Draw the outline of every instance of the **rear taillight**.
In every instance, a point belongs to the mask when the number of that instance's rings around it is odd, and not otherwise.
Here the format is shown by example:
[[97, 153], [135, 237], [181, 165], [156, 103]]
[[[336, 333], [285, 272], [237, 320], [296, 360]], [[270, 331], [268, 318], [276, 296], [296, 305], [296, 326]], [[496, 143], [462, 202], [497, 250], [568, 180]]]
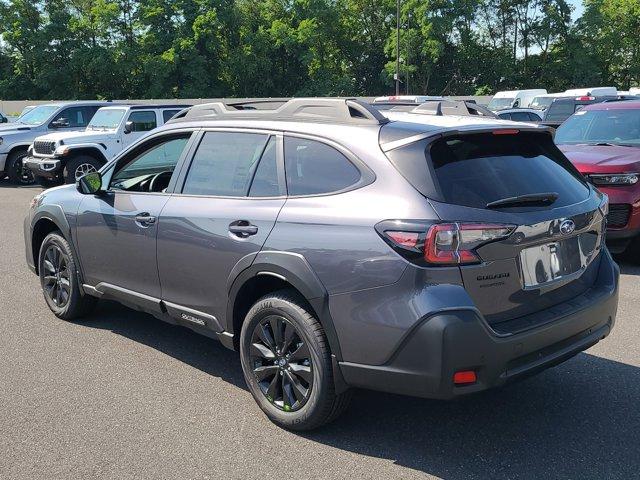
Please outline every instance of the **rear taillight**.
[[416, 263], [431, 265], [459, 265], [480, 263], [481, 259], [476, 252], [477, 248], [487, 243], [508, 237], [516, 229], [514, 225], [496, 224], [464, 223], [422, 224], [411, 222], [393, 221], [379, 223], [376, 228], [385, 240], [399, 253]]

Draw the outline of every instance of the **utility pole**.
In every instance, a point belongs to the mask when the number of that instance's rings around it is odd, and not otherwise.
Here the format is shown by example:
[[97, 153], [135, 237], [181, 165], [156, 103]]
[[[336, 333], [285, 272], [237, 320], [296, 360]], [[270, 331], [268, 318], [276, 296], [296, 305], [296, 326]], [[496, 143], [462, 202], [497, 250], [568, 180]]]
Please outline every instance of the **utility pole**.
[[400, 0], [396, 0], [396, 5], [397, 9], [396, 16], [397, 23], [396, 34], [396, 65], [395, 86], [396, 96], [400, 96]]

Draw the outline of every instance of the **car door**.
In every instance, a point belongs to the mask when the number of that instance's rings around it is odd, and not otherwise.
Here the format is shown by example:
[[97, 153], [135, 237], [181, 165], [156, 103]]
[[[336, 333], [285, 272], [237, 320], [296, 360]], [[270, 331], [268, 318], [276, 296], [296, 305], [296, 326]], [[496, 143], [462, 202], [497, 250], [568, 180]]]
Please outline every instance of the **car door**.
[[261, 131], [207, 131], [202, 134], [188, 169], [183, 169], [182, 189], [171, 196], [161, 214], [158, 226], [158, 268], [162, 290], [162, 297], [169, 312], [173, 315], [218, 329], [216, 319], [225, 313], [227, 302], [227, 283], [230, 272], [242, 259], [249, 264], [262, 247], [273, 227], [279, 212], [286, 200], [281, 150], [282, 140], [277, 134]]
[[103, 176], [104, 190], [97, 195], [85, 196], [79, 207], [77, 218], [77, 241], [85, 282], [99, 291], [122, 300], [130, 298], [152, 302], [161, 296], [156, 261], [156, 239], [159, 216], [169, 197], [177, 166], [185, 154], [192, 132], [177, 132], [152, 137], [129, 152], [114, 164]]
[[157, 112], [154, 110], [139, 110], [133, 109], [129, 114], [125, 123], [125, 130], [122, 139], [122, 147], [123, 149], [133, 144], [144, 135], [158, 126]]

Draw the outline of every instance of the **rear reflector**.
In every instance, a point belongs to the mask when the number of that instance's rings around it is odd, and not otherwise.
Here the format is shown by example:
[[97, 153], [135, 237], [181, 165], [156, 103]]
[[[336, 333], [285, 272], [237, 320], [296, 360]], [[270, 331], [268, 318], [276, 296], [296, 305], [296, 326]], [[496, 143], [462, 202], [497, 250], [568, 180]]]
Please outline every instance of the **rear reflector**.
[[415, 248], [419, 240], [419, 233], [415, 232], [388, 231], [386, 234], [393, 242], [399, 246], [410, 248]]
[[471, 371], [460, 371], [455, 373], [453, 378], [454, 384], [458, 385], [462, 385], [476, 383], [477, 377], [475, 371], [469, 370]]

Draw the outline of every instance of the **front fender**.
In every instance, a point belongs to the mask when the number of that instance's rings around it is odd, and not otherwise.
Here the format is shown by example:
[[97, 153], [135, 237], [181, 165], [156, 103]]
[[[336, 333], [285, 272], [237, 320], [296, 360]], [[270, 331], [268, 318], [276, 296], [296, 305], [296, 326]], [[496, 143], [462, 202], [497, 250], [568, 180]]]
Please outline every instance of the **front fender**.
[[81, 144], [64, 145], [64, 147], [68, 148], [68, 153], [64, 156], [68, 157], [77, 154], [85, 152], [90, 152], [98, 156], [105, 164], [108, 160], [106, 154], [107, 148], [105, 144], [97, 143], [83, 143]]

